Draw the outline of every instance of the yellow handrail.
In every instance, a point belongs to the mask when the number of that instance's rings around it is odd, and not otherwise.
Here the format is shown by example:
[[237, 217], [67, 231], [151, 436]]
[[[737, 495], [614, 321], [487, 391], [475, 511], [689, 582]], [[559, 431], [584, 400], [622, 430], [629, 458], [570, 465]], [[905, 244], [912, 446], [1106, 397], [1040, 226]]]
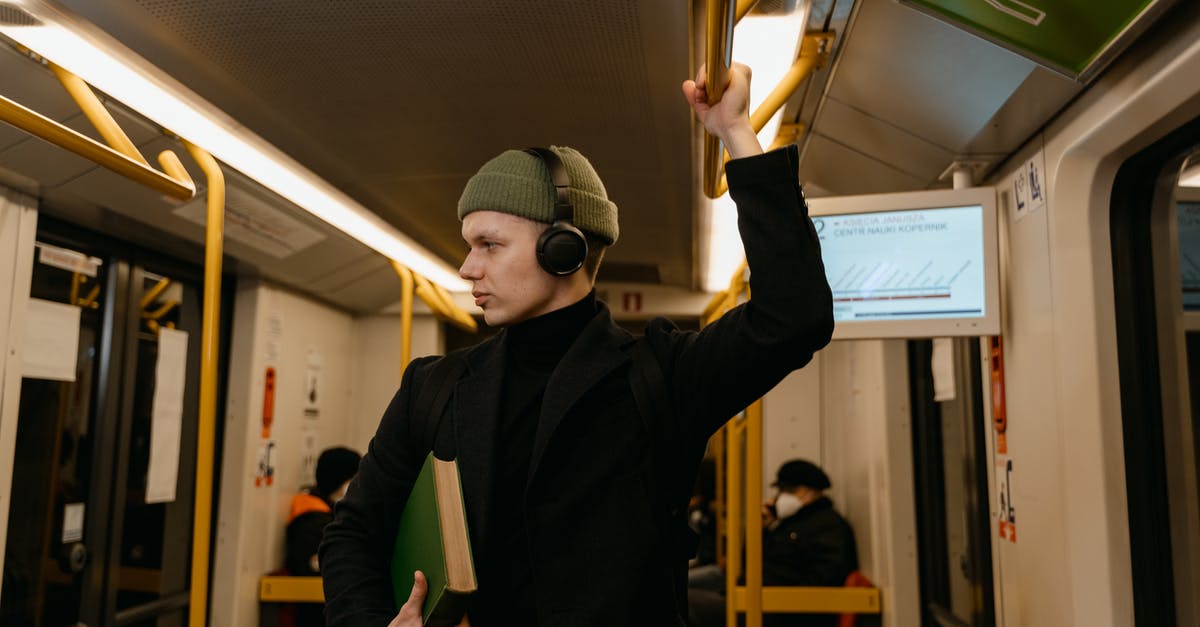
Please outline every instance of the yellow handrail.
[[477, 324], [472, 317], [456, 305], [446, 291], [419, 274], [414, 274], [416, 289], [416, 295], [422, 299], [438, 317], [468, 331], [473, 332], [477, 330]]
[[[768, 96], [754, 111], [750, 117], [752, 129], [758, 134], [775, 114], [791, 97], [813, 70], [824, 65], [835, 33], [829, 32], [805, 35], [802, 41], [800, 54], [784, 76]], [[803, 125], [784, 125], [790, 127], [785, 131], [783, 125], [772, 143], [771, 150], [784, 145], [785, 133], [791, 136], [789, 143], [794, 142], [803, 131]], [[716, 188], [705, 188], [711, 198], [718, 198], [727, 191], [727, 183], [724, 177], [724, 160], [722, 160], [714, 177]], [[705, 183], [711, 179], [706, 169]]]
[[259, 600], [270, 602], [307, 602], [318, 603], [324, 601], [322, 579], [318, 576], [265, 576], [260, 579]]
[[143, 164], [123, 154], [0, 95], [0, 120], [8, 123], [35, 136], [66, 149], [124, 176], [177, 199], [188, 200], [196, 194], [193, 181], [178, 180]]
[[150, 165], [87, 84], [83, 80], [53, 63], [47, 62], [48, 66], [102, 137], [113, 149], [147, 167]]
[[763, 442], [762, 424], [763, 416], [763, 402], [760, 398], [745, 409], [746, 438], [745, 487], [746, 553], [746, 570], [745, 577], [747, 593], [746, 616], [746, 627], [762, 627], [763, 600], [762, 596], [763, 576], [763, 530], [759, 513], [762, 506], [762, 464]]
[[42, 139], [71, 151], [109, 169], [175, 198], [187, 200], [195, 195], [195, 184], [173, 151], [165, 150], [157, 156], [165, 174], [152, 168], [97, 97], [88, 84], [78, 77], [53, 63], [45, 61], [66, 90], [108, 145], [102, 144], [0, 95], [0, 119]]
[[400, 373], [401, 379], [411, 359], [411, 345], [414, 281], [412, 271], [395, 260], [390, 260], [393, 268], [401, 279], [401, 362]]
[[800, 54], [785, 75], [767, 97], [755, 110], [751, 116], [751, 124], [756, 132], [761, 131], [770, 119], [787, 101], [799, 86], [818, 65], [824, 62], [828, 45], [835, 35], [831, 32], [805, 35], [802, 41]]
[[209, 565], [213, 465], [216, 419], [218, 344], [225, 194], [225, 182], [220, 166], [210, 154], [187, 141], [182, 141], [185, 147], [204, 173], [207, 180], [207, 207], [201, 348], [201, 362], [195, 493], [189, 622], [190, 627], [204, 627], [206, 623]]
[[[727, 83], [733, 43], [733, 26], [735, 22], [735, 6], [727, 0], [708, 0], [706, 14], [706, 49], [705, 62], [707, 77], [706, 91], [709, 103], [719, 101]], [[721, 175], [724, 150], [719, 139], [706, 132], [704, 148], [704, 186], [707, 193], [718, 188]], [[718, 196], [708, 194], [714, 198]]]
[[[881, 613], [880, 589], [872, 587], [772, 587], [762, 587], [760, 596], [762, 611], [770, 613], [842, 613], [875, 614]], [[754, 596], [747, 588], [736, 587], [732, 605], [738, 611], [747, 611], [747, 598]]]

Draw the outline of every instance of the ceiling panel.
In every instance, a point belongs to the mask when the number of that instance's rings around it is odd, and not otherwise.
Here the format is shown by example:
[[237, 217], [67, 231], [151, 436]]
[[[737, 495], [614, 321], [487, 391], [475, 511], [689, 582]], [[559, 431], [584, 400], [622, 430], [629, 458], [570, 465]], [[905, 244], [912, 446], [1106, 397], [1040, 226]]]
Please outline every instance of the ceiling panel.
[[655, 257], [672, 268], [663, 275], [691, 287], [695, 195], [690, 172], [690, 113], [679, 94], [679, 82], [689, 74], [688, 2], [522, 0], [499, 3], [481, 0], [440, 3], [413, 0], [330, 3], [324, 0], [69, 0], [65, 3], [256, 132], [454, 265], [463, 251], [454, 206], [464, 183], [483, 162], [507, 148], [549, 144], [570, 145], [587, 154], [607, 184], [611, 198], [634, 217], [622, 223], [624, 233], [639, 232], [640, 206], [670, 216], [670, 228], [655, 231], [655, 237], [619, 242], [610, 259]]
[[800, 167], [800, 177], [802, 184], [818, 187], [832, 195], [851, 195], [925, 189], [927, 179], [915, 177], [887, 164], [821, 135], [814, 135], [809, 141], [805, 158]]
[[869, 114], [951, 151], [956, 151], [975, 137], [1034, 68], [1033, 63], [1008, 51], [907, 7], [885, 0], [863, 0], [829, 91], [829, 97], [850, 107]]
[[927, 180], [937, 177], [956, 154], [905, 130], [834, 100], [827, 100], [816, 123], [822, 135], [835, 138], [845, 147], [890, 164], [897, 169], [918, 179]]

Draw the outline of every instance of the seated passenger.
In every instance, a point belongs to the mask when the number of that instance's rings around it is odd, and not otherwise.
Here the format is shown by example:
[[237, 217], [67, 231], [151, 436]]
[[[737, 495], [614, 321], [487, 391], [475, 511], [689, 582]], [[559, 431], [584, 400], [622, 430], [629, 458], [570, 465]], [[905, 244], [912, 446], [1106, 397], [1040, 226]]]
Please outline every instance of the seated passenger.
[[361, 456], [350, 448], [336, 447], [324, 450], [318, 459], [316, 470], [316, 486], [293, 497], [287, 530], [287, 551], [285, 567], [292, 576], [319, 576], [318, 550], [325, 525], [332, 520], [332, 506], [343, 497], [350, 480], [356, 475]]
[[[857, 552], [852, 529], [845, 519], [833, 509], [832, 501], [823, 494], [831, 485], [827, 476], [817, 465], [805, 460], [791, 460], [780, 466], [773, 486], [778, 489], [777, 495], [763, 504], [763, 586], [842, 586], [850, 573], [857, 569]], [[718, 569], [696, 569], [689, 578], [690, 614], [694, 625], [701, 626], [724, 624], [724, 573]], [[764, 614], [764, 627], [832, 627], [837, 625], [837, 614]]]

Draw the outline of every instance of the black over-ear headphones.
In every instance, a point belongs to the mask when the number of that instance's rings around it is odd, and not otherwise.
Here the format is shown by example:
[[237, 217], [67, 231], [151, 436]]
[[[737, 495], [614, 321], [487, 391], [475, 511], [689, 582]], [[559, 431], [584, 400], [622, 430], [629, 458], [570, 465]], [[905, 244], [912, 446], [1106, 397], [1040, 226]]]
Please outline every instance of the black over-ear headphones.
[[558, 276], [567, 276], [579, 270], [583, 265], [587, 255], [588, 248], [585, 236], [573, 223], [574, 211], [569, 196], [570, 179], [565, 167], [559, 157], [552, 151], [546, 148], [529, 148], [524, 151], [537, 157], [547, 166], [555, 191], [553, 224], [539, 236], [536, 249], [538, 263], [548, 273]]

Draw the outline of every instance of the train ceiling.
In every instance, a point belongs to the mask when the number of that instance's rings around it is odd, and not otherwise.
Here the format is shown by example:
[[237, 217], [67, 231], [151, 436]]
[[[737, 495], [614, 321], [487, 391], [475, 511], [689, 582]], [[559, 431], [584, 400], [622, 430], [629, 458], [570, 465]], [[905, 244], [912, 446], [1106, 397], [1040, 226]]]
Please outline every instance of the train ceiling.
[[[59, 4], [96, 25], [456, 267], [464, 250], [454, 209], [461, 187], [481, 163], [505, 148], [554, 143], [573, 146], [589, 155], [621, 210], [622, 240], [609, 254], [601, 280], [655, 283], [695, 290], [705, 204], [700, 195], [695, 130], [678, 88], [702, 54], [699, 23], [705, 2], [681, 0], [462, 0], [453, 3], [409, 0], [59, 0]], [[980, 162], [981, 175], [1000, 163], [1083, 88], [974, 36], [890, 0], [815, 0], [808, 27], [838, 32], [831, 60], [796, 92], [784, 111], [787, 120], [803, 122], [801, 179], [810, 195], [871, 193], [949, 186], [941, 176], [954, 161], [965, 158]], [[234, 179], [233, 201], [274, 205], [325, 236], [315, 249], [280, 258], [233, 243], [231, 253], [244, 271], [265, 275], [356, 311], [374, 311], [394, 300], [395, 281], [383, 260], [247, 180]], [[129, 191], [107, 174], [60, 155], [74, 169], [53, 167], [54, 150], [5, 127], [0, 130], [0, 176], [32, 179], [42, 195], [75, 220], [124, 224], [139, 238], [151, 237], [133, 202], [159, 212], [154, 228], [178, 239], [180, 251], [195, 249], [195, 225], [179, 217], [154, 194]], [[8, 48], [0, 58], [0, 92], [88, 133], [87, 126], [48, 73]], [[167, 143], [135, 116], [125, 116], [145, 143]], [[37, 152], [47, 171], [29, 170], [30, 152]]]

